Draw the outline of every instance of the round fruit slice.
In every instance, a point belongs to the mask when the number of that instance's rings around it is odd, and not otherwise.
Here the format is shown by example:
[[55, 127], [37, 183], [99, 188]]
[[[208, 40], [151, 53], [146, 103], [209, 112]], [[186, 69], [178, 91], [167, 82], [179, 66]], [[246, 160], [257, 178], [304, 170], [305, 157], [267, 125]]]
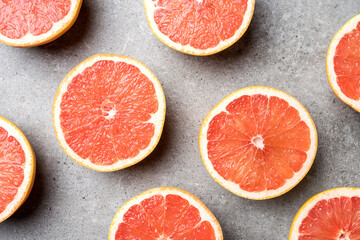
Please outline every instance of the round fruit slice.
[[335, 94], [344, 102], [356, 110], [360, 112], [360, 14], [359, 14], [346, 23], [338, 32], [333, 39], [328, 50], [326, 64], [328, 80]]
[[255, 0], [161, 0], [157, 1], [153, 0], [144, 0], [145, 9], [148, 22], [154, 34], [166, 45], [178, 51], [194, 55], [210, 55], [222, 51], [230, 46], [240, 39], [247, 29], [251, 21], [255, 5]]
[[14, 0], [6, 1], [2, 0], [0, 3], [0, 42], [11, 46], [22, 47], [29, 47], [41, 45], [52, 41], [64, 34], [74, 23], [80, 11], [82, 0]]
[[161, 85], [155, 76], [145, 65], [134, 59], [124, 56], [100, 54], [88, 58], [70, 72], [61, 83], [55, 97], [53, 107], [53, 121], [56, 135], [62, 148], [72, 159], [84, 166], [99, 171], [115, 171], [132, 165], [142, 160], [153, 151], [161, 136], [165, 118], [165, 98]]
[[282, 91], [267, 87], [258, 86], [244, 88], [232, 93], [220, 102], [206, 117], [201, 127], [199, 138], [200, 152], [205, 166], [209, 173], [220, 185], [239, 196], [251, 199], [267, 199], [281, 195], [293, 188], [308, 172], [314, 160], [317, 148], [317, 134], [315, 126], [308, 112], [297, 100]]
[[109, 240], [123, 240], [127, 239], [148, 240], [223, 240], [222, 231], [220, 225], [214, 216], [206, 206], [198, 199], [193, 195], [183, 190], [169, 187], [158, 188], [151, 189], [135, 197], [124, 204], [117, 212], [111, 224], [109, 232]]
[[34, 182], [35, 174], [35, 156], [32, 148], [25, 136], [15, 125], [8, 120], [0, 116], [0, 223], [8, 218], [24, 203], [31, 191]]
[[291, 227], [289, 238], [289, 240], [356, 240], [360, 239], [360, 188], [337, 188], [335, 189], [328, 190], [314, 196], [303, 205], [296, 215]]

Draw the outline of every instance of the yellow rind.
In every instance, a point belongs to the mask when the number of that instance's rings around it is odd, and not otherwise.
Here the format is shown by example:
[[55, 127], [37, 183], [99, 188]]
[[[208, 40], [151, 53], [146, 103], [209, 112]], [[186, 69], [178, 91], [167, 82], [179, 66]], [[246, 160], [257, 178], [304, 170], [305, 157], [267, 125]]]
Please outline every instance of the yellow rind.
[[350, 187], [342, 187], [340, 188], [335, 188], [327, 190], [317, 194], [309, 199], [306, 203], [302, 205], [302, 206], [299, 210], [295, 216], [291, 226], [289, 236], [289, 240], [292, 240], [292, 235], [294, 231], [294, 226], [300, 216], [300, 215], [305, 208], [314, 201], [323, 195], [328, 194], [326, 193], [335, 191], [342, 189], [354, 190], [358, 190], [360, 188]]
[[190, 55], [199, 56], [206, 56], [215, 54], [224, 50], [228, 48], [237, 42], [244, 34], [247, 30], [251, 22], [253, 15], [255, 7], [255, 0], [251, 6], [252, 9], [250, 18], [248, 22], [247, 21], [246, 26], [237, 38], [233, 41], [227, 45], [217, 49], [215, 48], [213, 51], [205, 53], [196, 53], [190, 50], [188, 51], [185, 50], [183, 51], [175, 47], [171, 46], [160, 36], [159, 36], [153, 28], [150, 22], [154, 20], [151, 20], [148, 15], [148, 10], [146, 7], [145, 1], [147, 1], [148, 0], [143, 0], [144, 4], [145, 11], [147, 20], [151, 30], [154, 34], [162, 43], [171, 48], [177, 51], [185, 53]]
[[344, 35], [343, 32], [346, 27], [353, 19], [358, 18], [360, 17], [360, 14], [358, 14], [345, 23], [335, 35], [331, 41], [331, 42], [328, 49], [326, 59], [326, 70], [328, 81], [332, 89], [338, 98], [346, 104], [355, 110], [359, 112], [360, 112], [360, 108], [358, 108], [351, 103], [347, 98], [342, 97], [338, 91], [335, 88], [331, 80], [331, 76], [329, 66], [329, 61], [331, 61], [334, 59], [330, 59], [330, 53], [332, 49], [337, 47], [337, 45], [335, 45], [335, 40], [338, 36], [343, 35]]
[[31, 43], [23, 43], [21, 42], [21, 38], [19, 39], [19, 43], [11, 43], [1, 37], [1, 33], [0, 36], [0, 42], [9, 46], [16, 47], [26, 48], [27, 47], [34, 47], [46, 44], [55, 40], [60, 37], [70, 29], [73, 25], [77, 19], [78, 16], [82, 5], [83, 0], [71, 0], [77, 2], [76, 4], [74, 17], [62, 28], [60, 29], [52, 35], [47, 38], [43, 40], [38, 40]]
[[[120, 217], [120, 212], [125, 208], [130, 205], [141, 196], [146, 195], [150, 195], [161, 194], [161, 192], [169, 190], [176, 191], [183, 193], [183, 194], [188, 196], [194, 200], [201, 205], [206, 212], [210, 215], [213, 221], [212, 222], [212, 227], [213, 225], [215, 231], [218, 231], [221, 237], [216, 240], [223, 240], [223, 235], [221, 227], [215, 216], [213, 214], [206, 206], [202, 201], [192, 194], [184, 190], [178, 188], [170, 187], [158, 187], [160, 188], [156, 188], [150, 189], [136, 196], [124, 203], [116, 213], [115, 216], [112, 221], [109, 229], [108, 240], [112, 240], [111, 237], [111, 231], [112, 227], [115, 227], [116, 221]], [[215, 227], [213, 223], [217, 225]]]
[[13, 215], [20, 207], [26, 200], [30, 194], [33, 187], [35, 178], [36, 170], [36, 159], [35, 154], [31, 145], [26, 137], [22, 132], [17, 126], [7, 119], [1, 116], [0, 115], [0, 119], [12, 126], [18, 133], [23, 139], [30, 150], [31, 152], [30, 157], [31, 155], [31, 159], [24, 159], [27, 161], [31, 161], [30, 168], [31, 166], [31, 172], [30, 176], [31, 180], [28, 184], [25, 189], [25, 193], [22, 197], [19, 202], [9, 214], [2, 218], [0, 218], [0, 223], [4, 221]]
[[[296, 186], [297, 186], [300, 181], [305, 177], [311, 168], [315, 159], [317, 147], [318, 147], [318, 136], [315, 125], [309, 113], [303, 105], [296, 99], [292, 96], [287, 93], [277, 89], [265, 86], [249, 86], [251, 87], [246, 87], [238, 90], [232, 93], [227, 96], [216, 105], [206, 116], [201, 126], [198, 139], [199, 145], [199, 149], [203, 164], [208, 172], [217, 183], [234, 194], [247, 199], [254, 200], [265, 200], [274, 198], [282, 195], [288, 192]], [[312, 125], [315, 130], [315, 153], [313, 158], [312, 159], [308, 169], [305, 172], [304, 176], [297, 181], [292, 187], [285, 190], [275, 195], [263, 198], [252, 198], [248, 196], [241, 194], [236, 193], [232, 191], [226, 186], [220, 182], [216, 180], [216, 178], [211, 174], [211, 170], [209, 169], [208, 168], [205, 162], [205, 159], [203, 151], [206, 151], [201, 149], [201, 133], [202, 133], [205, 126], [205, 124], [210, 117], [211, 116], [211, 112], [224, 102], [226, 102], [228, 98], [230, 98], [238, 92], [246, 89], [271, 89], [282, 93], [295, 100], [296, 100], [306, 113], [311, 121]]]
[[101, 172], [110, 172], [120, 170], [131, 166], [145, 159], [149, 155], [151, 154], [158, 144], [162, 135], [162, 133], [165, 121], [166, 109], [166, 102], [164, 93], [162, 88], [161, 88], [163, 99], [158, 99], [159, 101], [163, 101], [165, 108], [164, 106], [163, 116], [161, 124], [161, 130], [159, 135], [157, 136], [156, 143], [153, 148], [151, 148], [148, 152], [143, 158], [126, 165], [120, 168], [102, 169], [100, 165], [96, 168], [85, 164], [79, 161], [66, 151], [66, 146], [63, 145], [59, 137], [59, 132], [62, 129], [57, 129], [55, 123], [55, 118], [56, 102], [60, 96], [61, 88], [69, 81], [71, 81], [70, 76], [72, 76], [74, 72], [76, 72], [81, 66], [85, 64], [89, 61], [95, 58], [100, 57], [106, 58], [107, 57], [118, 57], [124, 59], [129, 59], [136, 62], [146, 68], [151, 74], [152, 79], [158, 83], [161, 86], [160, 82], [155, 75], [146, 65], [135, 59], [130, 57], [120, 55], [110, 54], [96, 54], [86, 59], [79, 64], [67, 74], [60, 84], [57, 91], [53, 102], [52, 111], [52, 116], [55, 134], [61, 147], [66, 154], [72, 159], [79, 164], [90, 169]]

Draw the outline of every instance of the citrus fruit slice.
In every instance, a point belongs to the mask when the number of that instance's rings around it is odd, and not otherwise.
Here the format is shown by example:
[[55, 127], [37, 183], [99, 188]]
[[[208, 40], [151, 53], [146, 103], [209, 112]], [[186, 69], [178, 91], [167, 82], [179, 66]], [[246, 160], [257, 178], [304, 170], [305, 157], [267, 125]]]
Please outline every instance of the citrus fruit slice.
[[0, 42], [11, 46], [22, 47], [29, 47], [41, 45], [52, 41], [64, 34], [74, 23], [80, 11], [82, 0], [29, 0], [0, 0]]
[[360, 239], [360, 188], [337, 188], [335, 189], [328, 190], [314, 196], [303, 205], [296, 215], [292, 224], [289, 236], [289, 240], [356, 240]]
[[337, 96], [344, 102], [356, 110], [360, 112], [360, 14], [359, 14], [346, 23], [337, 33], [333, 39], [328, 49], [326, 65], [328, 79], [331, 87]]
[[158, 1], [152, 0], [144, 0], [144, 3], [147, 19], [153, 33], [166, 45], [178, 51], [194, 55], [210, 55], [226, 49], [240, 39], [247, 29], [251, 21], [255, 5], [255, 0], [162, 0]]
[[257, 86], [241, 89], [229, 95], [213, 108], [203, 121], [199, 136], [200, 153], [204, 164], [209, 173], [220, 185], [239, 196], [251, 199], [267, 199], [281, 195], [293, 188], [308, 172], [314, 160], [317, 148], [317, 134], [315, 126], [308, 112], [298, 101], [289, 95], [279, 90], [267, 87]]
[[181, 189], [166, 187], [151, 189], [133, 198], [124, 204], [117, 212], [111, 224], [109, 232], [109, 240], [123, 240], [128, 239], [149, 240], [223, 240], [222, 231], [220, 225], [214, 216], [206, 206], [198, 199], [193, 195]]
[[144, 65], [138, 61], [129, 57], [114, 55], [100, 54], [88, 58], [76, 67], [64, 78], [57, 91], [53, 105], [53, 120], [56, 136], [63, 150], [74, 160], [84, 166], [99, 171], [115, 171], [132, 165], [142, 160], [153, 151], [161, 136], [165, 118], [165, 98], [161, 85], [153, 73]]
[[35, 174], [35, 156], [31, 146], [23, 133], [12, 123], [8, 120], [0, 116], [0, 223], [8, 218], [23, 204], [30, 193], [34, 182]]

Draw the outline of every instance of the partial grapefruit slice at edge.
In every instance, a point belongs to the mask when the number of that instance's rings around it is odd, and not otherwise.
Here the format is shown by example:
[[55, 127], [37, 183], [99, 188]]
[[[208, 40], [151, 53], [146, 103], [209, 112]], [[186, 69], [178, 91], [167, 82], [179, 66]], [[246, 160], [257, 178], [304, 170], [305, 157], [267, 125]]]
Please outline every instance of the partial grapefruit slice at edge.
[[[338, 31], [334, 37], [331, 42], [327, 53], [326, 64], [326, 70], [329, 83], [332, 89], [337, 96], [345, 103], [360, 113], [360, 100], [355, 100], [348, 97], [344, 94], [337, 82], [337, 75], [335, 72], [334, 59], [338, 45], [345, 35], [356, 29], [360, 22], [360, 14], [351, 19]], [[357, 86], [358, 90], [360, 87]], [[355, 87], [353, 85], [353, 90]], [[360, 58], [360, 55], [357, 57]]]
[[[195, 226], [199, 227], [199, 223], [209, 222], [214, 231], [214, 238], [207, 238], [205, 239], [223, 240], [223, 235], [220, 224], [215, 217], [207, 207], [197, 198], [192, 194], [183, 190], [177, 188], [169, 187], [161, 187], [148, 190], [131, 199], [127, 202], [121, 206], [121, 207], [117, 212], [111, 223], [109, 231], [108, 240], [115, 240], [118, 229], [120, 224], [123, 223], [125, 214], [128, 213], [129, 209], [144, 202], [144, 200], [154, 206], [154, 205], [150, 203], [155, 203], [151, 198], [155, 196], [161, 196], [165, 198], [169, 195], [173, 195], [181, 197], [183, 201], [187, 201], [190, 206], [194, 207], [198, 210], [192, 211], [193, 213], [199, 211], [198, 213], [201, 218], [200, 222]], [[159, 218], [165, 218], [165, 213]], [[150, 232], [146, 232], [145, 235], [149, 236]], [[186, 211], [182, 213], [183, 218]], [[184, 225], [190, 223], [188, 220]], [[194, 239], [201, 240], [196, 238], [188, 238], [196, 240]], [[184, 209], [179, 208], [179, 211], [184, 210]], [[159, 226], [154, 226], [155, 228], [159, 228]], [[174, 239], [172, 238], [163, 238], [166, 239]], [[159, 239], [163, 239], [162, 237], [161, 235]], [[156, 232], [160, 235], [162, 233]], [[180, 238], [173, 238], [176, 239], [182, 239]], [[163, 225], [162, 230], [164, 231]]]
[[[155, 12], [156, 10], [155, 1], [151, 0], [144, 0], [144, 4], [147, 20], [149, 24], [152, 31], [159, 40], [169, 47], [175, 50], [185, 53], [193, 55], [203, 56], [210, 55], [217, 53], [229, 47], [238, 41], [244, 34], [248, 28], [250, 24], [254, 12], [255, 4], [255, 0], [247, 0], [247, 7], [240, 26], [232, 36], [220, 41], [216, 46], [205, 49], [201, 49], [190, 46], [190, 44], [184, 45], [173, 41], [166, 35], [159, 30], [159, 28], [154, 19]], [[199, 1], [193, 0], [194, 4], [208, 4], [204, 1], [198, 0]], [[203, 8], [207, 8], [204, 5]]]
[[[0, 33], [0, 42], [10, 46], [19, 47], [33, 47], [45, 44], [51, 42], [55, 40], [61, 36], [69, 30], [75, 22], [79, 14], [82, 4], [83, 0], [71, 0], [71, 4], [70, 9], [66, 16], [58, 22], [52, 22], [53, 25], [51, 29], [48, 31], [39, 35], [35, 36], [28, 31], [26, 35], [20, 38], [10, 38]], [[16, 17], [13, 13], [11, 17]], [[29, 24], [28, 22], [25, 24]]]
[[[360, 188], [344, 187], [340, 188], [336, 188], [324, 191], [314, 196], [307, 201], [299, 210], [293, 220], [290, 230], [289, 236], [289, 240], [308, 239], [328, 239], [328, 238], [324, 236], [317, 236], [317, 234], [313, 235], [313, 238], [309, 238], [308, 236], [301, 237], [302, 234], [299, 233], [299, 229], [303, 222], [305, 218], [309, 216], [310, 211], [315, 211], [311, 214], [317, 214], [317, 217], [322, 217], [321, 221], [328, 221], [332, 224], [327, 224], [323, 225], [324, 228], [322, 229], [323, 233], [336, 235], [334, 238], [330, 237], [329, 239], [357, 239], [360, 237], [360, 231], [357, 229], [357, 238], [351, 238], [351, 231], [347, 232], [342, 230], [340, 225], [342, 225], [341, 220], [345, 220], [340, 216], [345, 216], [349, 221], [346, 225], [351, 224], [347, 227], [351, 227], [355, 225], [360, 226], [359, 218], [347, 212], [343, 212], [344, 215], [340, 213], [347, 208], [341, 209], [340, 205], [343, 204], [347, 205], [345, 199], [346, 198], [351, 198], [356, 197], [357, 206], [349, 207], [353, 210], [357, 210], [357, 214], [359, 214], [360, 200]], [[324, 205], [318, 205], [319, 203], [324, 201], [325, 199], [327, 205], [329, 200], [332, 201], [333, 206], [337, 205], [336, 210], [341, 212], [338, 213], [340, 214], [336, 214], [329, 209], [324, 209]], [[303, 226], [301, 227], [308, 230], [311, 230], [307, 228], [316, 226], [310, 222], [306, 222], [307, 227]], [[329, 226], [331, 229], [331, 225], [339, 230], [330, 233]], [[312, 218], [316, 217], [312, 215], [311, 220], [314, 224], [317, 220]], [[351, 221], [355, 221], [353, 220], [357, 221], [356, 224], [352, 224]], [[330, 219], [327, 214], [332, 214]], [[323, 216], [321, 215], [322, 211], [325, 211]], [[318, 227], [325, 223], [322, 222]], [[341, 198], [343, 198], [343, 202], [341, 203]], [[314, 209], [315, 206], [317, 210]], [[321, 229], [316, 229], [320, 230], [321, 233]], [[336, 219], [332, 218], [336, 217]]]
[[14, 198], [7, 206], [4, 211], [0, 213], [0, 222], [4, 221], [8, 218], [25, 202], [31, 191], [34, 183], [36, 168], [35, 154], [29, 142], [25, 136], [20, 129], [8, 120], [1, 116], [0, 117], [0, 127], [5, 129], [8, 133], [7, 137], [14, 137], [20, 144], [25, 155], [24, 176], [21, 186], [17, 188], [17, 192]]

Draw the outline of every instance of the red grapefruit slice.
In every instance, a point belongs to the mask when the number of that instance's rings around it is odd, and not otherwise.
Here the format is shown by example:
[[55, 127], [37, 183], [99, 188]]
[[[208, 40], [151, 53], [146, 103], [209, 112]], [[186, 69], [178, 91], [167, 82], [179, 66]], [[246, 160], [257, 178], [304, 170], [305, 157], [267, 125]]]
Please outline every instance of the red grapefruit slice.
[[99, 54], [85, 60], [68, 74], [59, 86], [53, 105], [53, 119], [56, 135], [63, 150], [74, 160], [84, 166], [99, 171], [115, 171], [132, 165], [142, 160], [153, 151], [161, 136], [165, 118], [165, 99], [161, 85], [155, 76], [145, 65], [134, 59], [125, 56]]
[[256, 0], [161, 0], [157, 1], [153, 0], [144, 0], [144, 3], [147, 19], [151, 29], [158, 39], [168, 46], [178, 51], [194, 55], [210, 55], [226, 49], [240, 39], [247, 29], [251, 21]]
[[360, 112], [360, 14], [359, 14], [346, 23], [338, 32], [333, 39], [328, 50], [326, 63], [328, 80], [335, 94], [344, 102], [356, 110]]
[[289, 240], [356, 240], [360, 239], [360, 188], [336, 188], [318, 194], [306, 202], [297, 213], [291, 227], [289, 238]]
[[35, 156], [31, 146], [23, 133], [12, 123], [8, 120], [0, 116], [0, 223], [8, 218], [23, 204], [30, 193], [32, 188], [35, 176]]
[[130, 200], [121, 207], [116, 214], [111, 224], [109, 232], [109, 240], [123, 240], [128, 239], [149, 240], [223, 240], [222, 231], [220, 225], [214, 216], [206, 206], [198, 199], [193, 195], [183, 190], [174, 188], [164, 187], [149, 190], [137, 196]]
[[283, 194], [299, 183], [309, 170], [314, 160], [317, 147], [317, 134], [315, 126], [308, 112], [296, 99], [285, 93], [272, 88], [259, 86], [243, 88], [229, 95], [210, 111], [202, 124], [199, 136], [200, 153], [206, 168], [210, 174], [220, 185], [239, 196], [251, 199], [269, 199]]
[[64, 34], [74, 23], [80, 11], [82, 0], [4, 0], [0, 0], [0, 42], [11, 46], [22, 47], [29, 47], [41, 45], [52, 41]]

